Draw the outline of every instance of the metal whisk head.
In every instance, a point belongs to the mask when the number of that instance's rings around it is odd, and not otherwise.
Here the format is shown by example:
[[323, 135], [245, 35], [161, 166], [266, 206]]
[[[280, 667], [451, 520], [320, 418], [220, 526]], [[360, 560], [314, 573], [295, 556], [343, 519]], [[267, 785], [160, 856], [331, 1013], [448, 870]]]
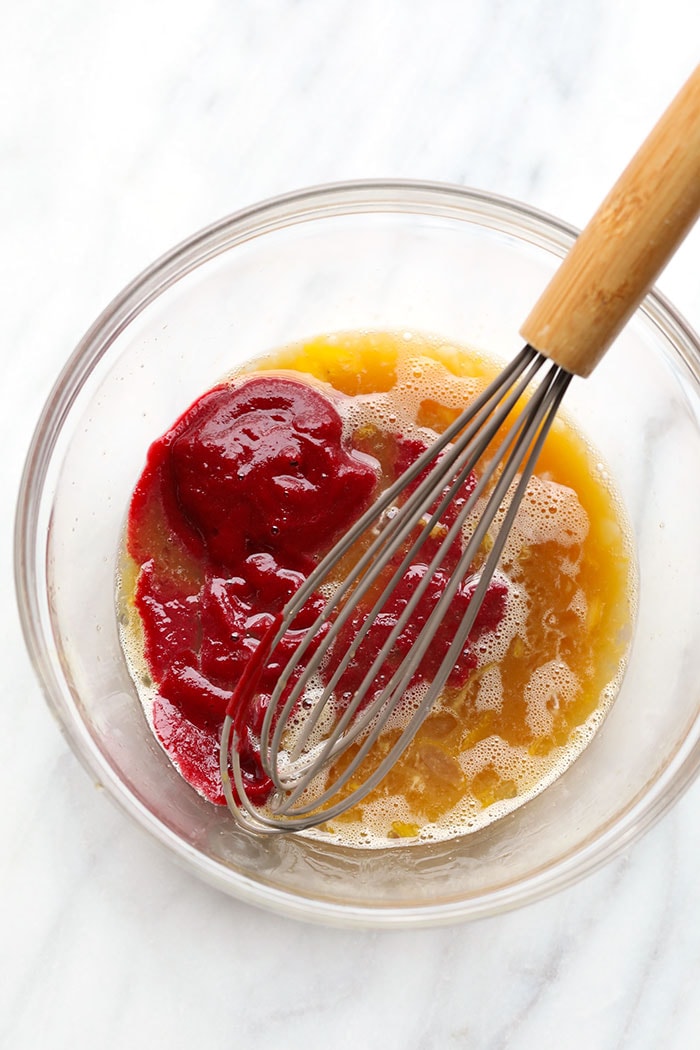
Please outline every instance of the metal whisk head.
[[[350, 809], [378, 784], [412, 740], [448, 680], [467, 643], [547, 433], [572, 376], [528, 345], [459, 417], [381, 496], [331, 550], [290, 600], [248, 664], [235, 693], [222, 730], [220, 756], [221, 773], [228, 806], [243, 825], [264, 832], [300, 830], [323, 823]], [[262, 808], [249, 798], [241, 765], [240, 744], [246, 729], [246, 711], [262, 671], [282, 639], [299, 638], [291, 658], [281, 670], [260, 730], [260, 761], [275, 790]], [[434, 675], [384, 758], [362, 779], [362, 764], [393, 717], [464, 581], [473, 587], [467, 608]], [[416, 584], [378, 652], [370, 654], [371, 661], [351, 698], [339, 699], [348, 666], [361, 651], [370, 632], [428, 539], [432, 538], [428, 567]], [[449, 579], [405, 657], [397, 662], [389, 679], [379, 674], [433, 580], [441, 568]], [[334, 593], [310, 627], [302, 631], [293, 624], [307, 601], [332, 580]], [[453, 504], [505, 423], [508, 429], [466, 499], [460, 499], [456, 515]], [[480, 500], [485, 504], [455, 565], [445, 563]], [[549, 365], [538, 387], [510, 423], [509, 417], [538, 371]], [[338, 583], [338, 566], [357, 543], [362, 551], [350, 574]], [[482, 546], [498, 515], [497, 532], [484, 559]], [[352, 746], [357, 748], [341, 771], [333, 765]], [[480, 550], [483, 563], [473, 569]]]

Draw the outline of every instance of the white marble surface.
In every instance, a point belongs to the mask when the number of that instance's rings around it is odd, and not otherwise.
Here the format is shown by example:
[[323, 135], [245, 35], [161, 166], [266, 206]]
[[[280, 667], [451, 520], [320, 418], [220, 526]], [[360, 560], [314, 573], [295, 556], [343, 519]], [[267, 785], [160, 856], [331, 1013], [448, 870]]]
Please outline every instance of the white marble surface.
[[[3, 364], [0, 481], [4, 499], [0, 639], [6, 681], [0, 713], [0, 1046], [8, 1050], [145, 1047], [376, 1047], [409, 1050], [456, 1047], [519, 1050], [547, 1046], [591, 1050], [681, 1048], [698, 1046], [700, 957], [700, 785], [696, 785], [655, 829], [605, 869], [558, 896], [502, 917], [431, 931], [384, 933], [310, 927], [231, 901], [182, 872], [95, 790], [48, 714], [22, 645], [11, 581], [12, 513], [22, 462], [36, 417], [64, 359], [100, 309], [133, 275], [176, 241], [220, 216], [275, 193], [330, 180], [384, 175], [455, 181], [523, 199], [580, 226], [700, 55], [700, 8], [695, 0], [373, 0], [121, 0], [30, 0], [6, 3], [0, 13], [0, 327]], [[659, 283], [695, 327], [700, 326], [700, 230], [696, 231]]]

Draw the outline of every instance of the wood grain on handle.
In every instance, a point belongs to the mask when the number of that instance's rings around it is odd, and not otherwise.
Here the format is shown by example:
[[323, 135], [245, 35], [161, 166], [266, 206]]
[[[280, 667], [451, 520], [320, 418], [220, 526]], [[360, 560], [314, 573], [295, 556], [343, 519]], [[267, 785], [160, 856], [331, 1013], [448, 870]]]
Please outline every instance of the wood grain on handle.
[[571, 372], [584, 376], [589, 374], [633, 312], [700, 213], [700, 70], [698, 66], [576, 241], [519, 331], [529, 344]]

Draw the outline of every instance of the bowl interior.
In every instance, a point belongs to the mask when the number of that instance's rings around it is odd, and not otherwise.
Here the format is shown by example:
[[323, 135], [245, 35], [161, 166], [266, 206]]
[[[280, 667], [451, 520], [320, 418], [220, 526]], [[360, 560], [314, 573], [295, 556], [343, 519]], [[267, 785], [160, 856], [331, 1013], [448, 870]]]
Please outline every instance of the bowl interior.
[[640, 571], [638, 620], [630, 663], [619, 697], [592, 743], [563, 776], [540, 796], [483, 831], [449, 843], [361, 852], [330, 847], [296, 836], [259, 839], [235, 827], [228, 813], [201, 800], [174, 772], [147, 728], [119, 646], [114, 600], [116, 559], [130, 494], [143, 466], [146, 449], [196, 396], [244, 361], [306, 336], [343, 329], [420, 329], [508, 360], [520, 347], [518, 328], [573, 237], [556, 222], [510, 203], [443, 187], [367, 185], [333, 188], [271, 203], [213, 227], [156, 264], [109, 307], [85, 338], [61, 377], [39, 425], [25, 475], [18, 519], [20, 603], [27, 639], [50, 702], [78, 755], [124, 808], [197, 873], [238, 896], [310, 918], [363, 923], [428, 923], [488, 913], [543, 894], [586, 872], [638, 834], [669, 805], [696, 770], [699, 704], [700, 603], [695, 600], [700, 561], [695, 525], [700, 518], [700, 354], [691, 334], [658, 297], [650, 296], [591, 378], [571, 383], [565, 410], [593, 442], [612, 471], [633, 524]]

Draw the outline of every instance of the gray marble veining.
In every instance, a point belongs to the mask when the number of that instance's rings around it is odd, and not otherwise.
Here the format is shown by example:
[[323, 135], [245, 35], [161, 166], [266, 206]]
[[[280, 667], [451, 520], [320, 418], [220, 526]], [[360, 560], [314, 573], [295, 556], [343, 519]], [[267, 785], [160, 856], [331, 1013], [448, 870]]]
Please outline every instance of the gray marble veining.
[[[700, 788], [692, 788], [670, 815], [629, 851], [579, 885], [518, 912], [464, 926], [389, 934], [308, 927], [229, 900], [184, 873], [113, 808], [80, 768], [47, 712], [23, 649], [9, 574], [12, 502], [34, 421], [63, 361], [101, 308], [142, 267], [192, 231], [240, 207], [279, 192], [337, 179], [385, 176], [455, 181], [520, 198], [581, 226], [699, 55], [700, 10], [694, 0], [537, 1], [299, 0], [205, 0], [201, 4], [39, 0], [4, 7], [0, 37], [0, 217], [4, 250], [0, 256], [2, 387], [0, 485], [7, 498], [0, 522], [5, 558], [0, 617], [5, 686], [0, 715], [1, 828], [0, 1045], [8, 1050], [146, 1047], [376, 1047], [385, 1050], [529, 1050], [550, 1045], [575, 1050], [681, 1050], [698, 1044]], [[661, 286], [696, 328], [700, 323], [698, 232], [664, 273]]]

